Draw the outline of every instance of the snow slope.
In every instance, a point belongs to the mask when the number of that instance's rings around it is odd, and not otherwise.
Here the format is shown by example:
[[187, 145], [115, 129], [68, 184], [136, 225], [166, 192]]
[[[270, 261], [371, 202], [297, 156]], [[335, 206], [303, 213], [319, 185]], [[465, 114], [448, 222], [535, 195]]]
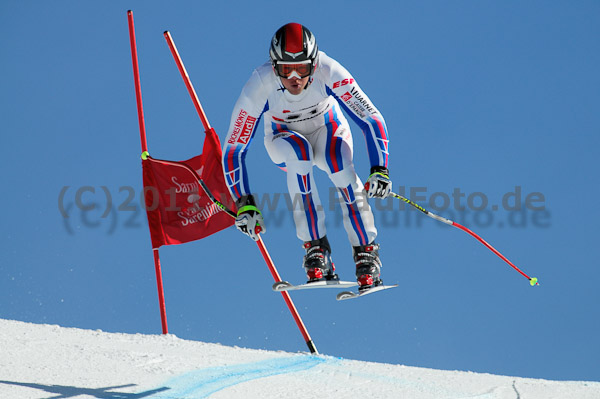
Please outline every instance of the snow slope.
[[116, 399], [149, 398], [334, 398], [366, 397], [371, 398], [405, 398], [416, 399], [443, 398], [596, 399], [600, 398], [600, 382], [573, 382], [540, 380], [453, 371], [442, 371], [394, 365], [354, 361], [329, 357], [245, 349], [183, 340], [174, 336], [120, 334], [60, 327], [53, 325], [37, 325], [16, 321], [0, 320], [0, 398], [112, 398]]

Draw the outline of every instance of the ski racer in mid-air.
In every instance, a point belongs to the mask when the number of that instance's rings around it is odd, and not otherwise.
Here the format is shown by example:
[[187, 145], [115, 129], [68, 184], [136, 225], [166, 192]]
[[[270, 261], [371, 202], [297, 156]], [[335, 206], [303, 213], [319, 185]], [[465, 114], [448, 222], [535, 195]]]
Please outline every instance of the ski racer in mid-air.
[[[379, 245], [375, 243], [377, 231], [371, 209], [365, 197], [386, 198], [392, 190], [388, 169], [388, 135], [384, 118], [359, 86], [351, 74], [336, 61], [318, 49], [315, 37], [307, 28], [297, 23], [289, 23], [277, 30], [270, 44], [270, 60], [254, 70], [235, 105], [223, 151], [223, 165], [227, 183], [238, 209], [236, 228], [258, 241], [258, 231], [266, 232], [264, 220], [250, 189], [245, 163], [246, 152], [254, 137], [260, 119], [264, 114], [265, 146], [272, 161], [287, 172], [287, 187], [292, 200], [297, 235], [306, 251], [302, 261], [309, 282], [338, 279], [334, 271], [330, 246], [326, 236], [324, 213], [313, 176], [313, 165], [326, 172], [339, 193], [345, 229], [352, 247], [359, 290], [364, 290], [381, 284], [380, 271]], [[360, 180], [353, 166], [353, 140], [349, 124], [342, 113], [342, 108], [364, 132], [371, 167], [366, 187]]]

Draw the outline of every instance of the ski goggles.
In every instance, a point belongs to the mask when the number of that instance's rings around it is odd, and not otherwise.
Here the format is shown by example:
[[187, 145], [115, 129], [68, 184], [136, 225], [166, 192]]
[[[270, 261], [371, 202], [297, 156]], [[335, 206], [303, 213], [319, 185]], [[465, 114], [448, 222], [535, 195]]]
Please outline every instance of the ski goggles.
[[313, 66], [312, 62], [308, 61], [307, 62], [297, 63], [278, 63], [275, 65], [275, 69], [278, 75], [281, 77], [288, 79], [293, 77], [302, 78], [312, 75], [313, 71]]

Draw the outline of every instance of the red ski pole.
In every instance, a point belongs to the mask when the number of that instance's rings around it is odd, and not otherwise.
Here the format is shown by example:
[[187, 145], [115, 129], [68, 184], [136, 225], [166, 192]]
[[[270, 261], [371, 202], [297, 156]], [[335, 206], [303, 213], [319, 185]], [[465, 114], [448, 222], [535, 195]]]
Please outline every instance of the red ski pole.
[[[164, 35], [180, 72], [196, 109], [206, 131], [210, 131], [212, 129], [203, 109], [193, 86], [172, 38], [169, 32], [165, 30]], [[300, 331], [311, 353], [318, 354], [317, 349], [304, 324], [288, 292], [281, 292], [282, 296]], [[282, 280], [260, 236], [257, 244], [262, 255], [276, 283]], [[201, 186], [211, 200], [231, 216], [236, 217], [235, 213], [227, 208], [214, 197], [204, 182], [199, 180]], [[256, 232], [260, 232], [258, 228]]]
[[441, 222], [461, 229], [475, 238], [523, 276], [529, 280], [531, 286], [539, 285], [537, 277], [530, 277], [521, 270], [497, 250], [478, 235], [466, 227], [449, 219], [440, 216], [432, 213], [411, 200], [393, 192], [390, 195], [405, 202], [432, 218]]

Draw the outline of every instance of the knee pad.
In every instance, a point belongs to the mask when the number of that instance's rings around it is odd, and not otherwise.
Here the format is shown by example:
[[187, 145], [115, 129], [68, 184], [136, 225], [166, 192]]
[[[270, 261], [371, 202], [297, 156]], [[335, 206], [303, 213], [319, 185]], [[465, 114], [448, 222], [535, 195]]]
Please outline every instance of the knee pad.
[[357, 176], [353, 166], [350, 165], [340, 171], [329, 175], [329, 176], [334, 185], [338, 188], [345, 188], [351, 185], [358, 185], [357, 182], [359, 182], [358, 176]]
[[300, 175], [305, 175], [309, 174], [312, 170], [313, 165], [311, 161], [300, 160], [293, 158], [286, 161], [287, 173], [294, 173]]

